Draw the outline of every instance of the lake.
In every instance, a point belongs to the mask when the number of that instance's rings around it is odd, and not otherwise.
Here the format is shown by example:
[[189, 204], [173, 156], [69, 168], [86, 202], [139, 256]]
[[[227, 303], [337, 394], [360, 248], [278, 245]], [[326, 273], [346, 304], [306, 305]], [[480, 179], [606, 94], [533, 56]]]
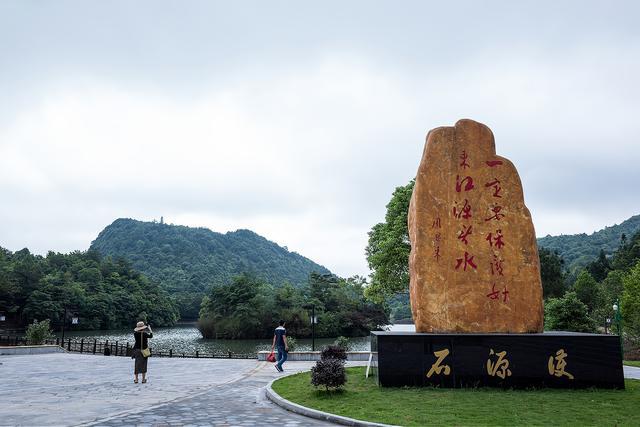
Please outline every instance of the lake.
[[[185, 323], [170, 327], [163, 327], [153, 328], [154, 336], [151, 341], [151, 346], [155, 352], [160, 351], [164, 352], [173, 349], [174, 354], [199, 352], [204, 354], [209, 353], [231, 352], [237, 354], [257, 353], [258, 351], [271, 349], [272, 339], [235, 340], [221, 339], [203, 339], [195, 323]], [[133, 343], [133, 334], [132, 330], [105, 330], [83, 331], [65, 331], [65, 338], [79, 339], [105, 341], [124, 343]], [[370, 340], [367, 336], [350, 338], [352, 351], [370, 351]], [[309, 339], [296, 338], [297, 344], [296, 350], [305, 351], [311, 350], [313, 340]], [[334, 342], [336, 338], [315, 338], [316, 350]], [[392, 330], [406, 330], [405, 328], [412, 325], [392, 325]], [[55, 335], [60, 337], [60, 332]]]

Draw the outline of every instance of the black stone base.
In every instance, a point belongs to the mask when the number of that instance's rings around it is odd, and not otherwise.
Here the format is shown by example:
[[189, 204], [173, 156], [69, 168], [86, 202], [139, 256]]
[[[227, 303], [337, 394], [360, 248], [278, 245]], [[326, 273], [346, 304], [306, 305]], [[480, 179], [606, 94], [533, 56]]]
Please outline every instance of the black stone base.
[[548, 332], [540, 334], [435, 334], [404, 332], [371, 332], [371, 351], [378, 354], [372, 363], [373, 373], [382, 387], [413, 386], [437, 386], [449, 388], [487, 386], [522, 388], [537, 387], [570, 388], [624, 388], [624, 381], [620, 341], [618, 336], [561, 332]]

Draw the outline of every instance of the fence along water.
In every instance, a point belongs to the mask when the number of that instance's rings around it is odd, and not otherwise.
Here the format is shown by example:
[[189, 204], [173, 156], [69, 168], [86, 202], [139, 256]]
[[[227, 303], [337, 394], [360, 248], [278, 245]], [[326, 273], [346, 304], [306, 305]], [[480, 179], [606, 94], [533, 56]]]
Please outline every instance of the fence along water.
[[[43, 344], [58, 345], [70, 352], [119, 356], [131, 356], [132, 345], [128, 342], [110, 341], [87, 340], [81, 339], [80, 341], [68, 339], [63, 342], [58, 338], [55, 339], [45, 340]], [[153, 347], [150, 347], [152, 357], [205, 358], [246, 359], [257, 359], [257, 355], [253, 353], [211, 352], [201, 352], [197, 350], [193, 353], [187, 353], [173, 350], [153, 352]], [[0, 345], [15, 346], [24, 345], [28, 345], [27, 338], [19, 336], [4, 336], [0, 335]]]

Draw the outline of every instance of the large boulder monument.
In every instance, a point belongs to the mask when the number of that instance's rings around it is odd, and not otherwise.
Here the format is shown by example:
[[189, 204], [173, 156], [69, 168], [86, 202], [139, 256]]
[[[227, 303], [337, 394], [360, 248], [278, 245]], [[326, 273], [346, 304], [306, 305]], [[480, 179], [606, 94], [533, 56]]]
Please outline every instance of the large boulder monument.
[[415, 386], [466, 387], [487, 386], [527, 388], [534, 387], [582, 388], [587, 387], [624, 388], [620, 338], [612, 335], [544, 331], [543, 305], [539, 258], [531, 214], [524, 203], [523, 188], [515, 166], [507, 159], [497, 155], [493, 134], [486, 125], [467, 119], [458, 121], [453, 127], [439, 127], [429, 132], [418, 169], [408, 214], [408, 225], [411, 248], [409, 261], [411, 306], [416, 332], [372, 331], [371, 336], [371, 366], [381, 386]]
[[514, 333], [541, 332], [543, 328], [543, 310], [541, 276], [534, 228], [529, 210], [525, 207], [522, 185], [515, 166], [507, 159], [496, 154], [493, 134], [487, 126], [471, 120], [460, 120], [452, 127], [439, 127], [429, 132], [417, 174], [409, 211], [409, 234], [411, 242], [410, 267], [410, 295], [413, 318], [418, 332], [503, 332]]

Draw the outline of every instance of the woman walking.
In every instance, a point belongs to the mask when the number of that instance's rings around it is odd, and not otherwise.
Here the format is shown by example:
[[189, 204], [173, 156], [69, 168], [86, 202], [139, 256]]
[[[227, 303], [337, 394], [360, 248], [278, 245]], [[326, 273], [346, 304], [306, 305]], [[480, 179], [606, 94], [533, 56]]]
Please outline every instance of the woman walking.
[[150, 325], [145, 325], [144, 321], [139, 321], [134, 330], [135, 343], [132, 352], [132, 356], [135, 360], [134, 369], [134, 383], [138, 384], [138, 375], [142, 374], [142, 383], [146, 383], [147, 381], [146, 377], [148, 357], [150, 353], [148, 345], [148, 339], [153, 337]]

